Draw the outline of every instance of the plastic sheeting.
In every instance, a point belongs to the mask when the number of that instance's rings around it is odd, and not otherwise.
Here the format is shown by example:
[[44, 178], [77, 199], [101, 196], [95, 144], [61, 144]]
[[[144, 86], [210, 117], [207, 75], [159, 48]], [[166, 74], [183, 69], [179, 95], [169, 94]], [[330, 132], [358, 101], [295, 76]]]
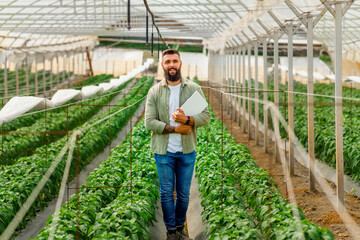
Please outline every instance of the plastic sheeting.
[[87, 98], [94, 95], [99, 93], [99, 94], [104, 92], [102, 87], [93, 85], [89, 85], [91, 86], [86, 86], [81, 89], [81, 91], [83, 94], [85, 98]]
[[14, 97], [1, 109], [0, 114], [0, 124], [13, 120], [32, 109], [44, 109], [51, 108], [55, 106], [50, 100], [43, 98], [28, 96], [26, 97]]
[[14, 97], [1, 109], [0, 114], [0, 125], [6, 122], [9, 122], [15, 119], [34, 108], [41, 109], [46, 109], [61, 105], [68, 101], [72, 99], [84, 99], [94, 95], [103, 93], [115, 88], [139, 74], [146, 70], [154, 63], [154, 59], [148, 58], [144, 64], [134, 69], [126, 75], [122, 75], [117, 79], [111, 79], [109, 83], [101, 83], [97, 86], [93, 85], [84, 87], [80, 90], [70, 89], [62, 89], [57, 91], [52, 98], [51, 101], [47, 99], [43, 98], [35, 97]]
[[56, 106], [58, 106], [72, 99], [74, 99], [78, 100], [83, 98], [83, 95], [80, 90], [70, 89], [60, 89], [62, 90], [58, 90], [53, 96], [51, 100], [55, 105]]

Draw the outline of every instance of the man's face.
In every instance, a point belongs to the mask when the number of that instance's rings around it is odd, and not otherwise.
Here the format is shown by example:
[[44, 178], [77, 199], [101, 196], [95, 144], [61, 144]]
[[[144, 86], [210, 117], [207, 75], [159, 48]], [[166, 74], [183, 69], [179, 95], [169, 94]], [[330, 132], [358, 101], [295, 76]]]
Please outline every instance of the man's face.
[[170, 81], [176, 81], [180, 79], [181, 79], [181, 67], [182, 63], [180, 60], [180, 59], [179, 55], [175, 54], [166, 54], [163, 58], [161, 63], [164, 70], [165, 76], [166, 79]]

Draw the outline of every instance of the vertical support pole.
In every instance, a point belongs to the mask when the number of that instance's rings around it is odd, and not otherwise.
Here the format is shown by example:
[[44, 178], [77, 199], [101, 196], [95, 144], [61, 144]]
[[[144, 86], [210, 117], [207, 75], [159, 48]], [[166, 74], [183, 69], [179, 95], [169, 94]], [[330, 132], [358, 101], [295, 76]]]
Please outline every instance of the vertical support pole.
[[344, 171], [343, 148], [343, 120], [342, 97], [342, 7], [341, 3], [336, 3], [335, 8], [335, 29], [336, 33], [335, 38], [335, 119], [336, 153], [336, 181], [338, 202], [337, 206], [338, 210], [342, 210], [344, 202]]
[[81, 66], [80, 61], [81, 63], [80, 58], [80, 53], [78, 53], [77, 56], [77, 76], [78, 78], [81, 74]]
[[4, 69], [4, 93], [5, 103], [7, 103], [8, 99], [8, 80], [7, 65], [7, 55], [5, 56]]
[[[238, 52], [236, 49], [234, 52], [234, 70], [235, 68], [234, 77], [234, 89], [233, 93], [237, 95], [238, 90], [237, 88], [238, 86], [238, 75], [239, 71], [238, 64], [238, 58], [237, 56]], [[236, 96], [234, 99], [234, 112], [233, 110], [234, 118], [235, 123], [237, 120], [237, 115], [238, 101], [238, 97]]]
[[19, 76], [18, 65], [19, 64], [15, 63], [15, 67], [16, 71], [15, 69], [16, 73], [16, 94], [18, 97], [19, 93]]
[[51, 58], [50, 63], [50, 95], [52, 95], [53, 87], [53, 58]]
[[[242, 52], [240, 47], [239, 52], [239, 57], [238, 55], [239, 62], [238, 66], [239, 70], [238, 75], [238, 87], [239, 87], [237, 92], [239, 96], [242, 90], [241, 85], [241, 77], [242, 71], [241, 64]], [[242, 123], [241, 120], [241, 107], [242, 99], [239, 97], [238, 98], [239, 102], [238, 107], [238, 124], [240, 127]]]
[[37, 59], [37, 55], [35, 55], [35, 59], [34, 63], [35, 67], [35, 96], [38, 96], [38, 77], [37, 64], [38, 66]]
[[264, 120], [263, 118], [264, 126], [264, 152], [267, 153], [269, 152], [268, 137], [268, 110], [267, 103], [268, 99], [267, 84], [267, 40], [265, 39], [264, 38], [262, 42], [263, 46], [263, 75], [264, 80], [263, 85], [263, 102], [264, 100], [263, 109], [263, 114]]
[[46, 72], [45, 59], [45, 55], [43, 55], [43, 96], [45, 97], [47, 96], [46, 89], [47, 89], [46, 86], [47, 85], [46, 78]]
[[66, 64], [67, 62], [66, 70], [67, 68], [67, 86], [69, 89], [70, 85], [70, 66], [71, 60], [69, 55], [67, 55]]
[[245, 46], [243, 46], [243, 64], [242, 81], [242, 97], [243, 95], [242, 104], [242, 130], [244, 134], [246, 131], [245, 125], [246, 123], [246, 101], [245, 96], [246, 98], [246, 90], [245, 92], [246, 87], [245, 72], [246, 50]]
[[86, 48], [86, 52], [87, 58], [89, 64], [90, 72], [91, 76], [95, 75], [94, 74], [92, 66], [92, 63], [89, 50], [87, 46]]
[[310, 15], [307, 20], [308, 24], [307, 31], [307, 47], [308, 69], [307, 99], [308, 103], [308, 144], [309, 166], [309, 187], [311, 191], [315, 191], [315, 179], [314, 174], [315, 160], [314, 137], [314, 112], [313, 91], [314, 87], [313, 86], [313, 33], [313, 19]]
[[57, 72], [57, 77], [56, 84], [57, 82], [56, 86], [57, 90], [59, 87], [59, 79], [60, 81], [59, 76], [59, 59], [58, 58], [60, 57], [56, 56], [56, 60]]
[[251, 44], [248, 44], [248, 51], [247, 49], [248, 55], [248, 92], [248, 132], [249, 140], [252, 139], [252, 131], [251, 133], [252, 127], [252, 101], [250, 100], [252, 97], [252, 93], [251, 95], [252, 90], [251, 77]]
[[26, 73], [26, 94], [28, 97], [30, 93], [29, 92], [29, 67], [28, 56], [26, 56], [26, 71], [25, 69]]
[[293, 85], [293, 30], [293, 26], [291, 22], [287, 25], [288, 41], [288, 123], [289, 127], [288, 131], [289, 137], [289, 170], [290, 176], [294, 176], [295, 172], [294, 144], [294, 114]]
[[64, 85], [65, 81], [65, 76], [66, 62], [66, 58], [64, 53], [63, 60], [63, 65], [62, 78], [62, 82]]
[[72, 76], [75, 77], [76, 76], [75, 73], [75, 59], [76, 55], [74, 54], [73, 53], [72, 60]]
[[258, 78], [258, 41], [255, 41], [254, 44], [255, 65], [255, 100], [256, 98], [255, 105], [255, 139], [256, 145], [259, 145], [260, 141], [259, 130], [259, 101], [258, 103], [259, 97]]
[[231, 95], [232, 91], [231, 87], [232, 85], [232, 78], [233, 66], [232, 51], [229, 51], [229, 56], [228, 54], [229, 62], [229, 70], [228, 87], [228, 93], [230, 93], [230, 95], [228, 95], [228, 114], [230, 113], [232, 105], [232, 99]]
[[[274, 36], [274, 86], [274, 102], [276, 107], [280, 112], [279, 105], [279, 70], [278, 66], [279, 58], [279, 47], [278, 40], [279, 42], [279, 37], [278, 33], [275, 33]], [[277, 115], [278, 114], [274, 114], [273, 124], [274, 128], [275, 138], [275, 159], [277, 162], [280, 158], [279, 157], [279, 143], [277, 140], [277, 136], [281, 135], [280, 134], [279, 127], [279, 119]]]

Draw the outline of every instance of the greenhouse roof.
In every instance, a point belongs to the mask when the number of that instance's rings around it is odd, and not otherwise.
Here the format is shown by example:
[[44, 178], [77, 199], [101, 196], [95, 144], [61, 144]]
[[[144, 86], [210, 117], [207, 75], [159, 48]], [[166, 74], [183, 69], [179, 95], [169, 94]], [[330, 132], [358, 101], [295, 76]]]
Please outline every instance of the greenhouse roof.
[[[291, 23], [307, 31], [299, 17], [305, 19], [311, 16], [319, 19], [314, 29], [314, 38], [332, 49], [334, 45], [333, 40], [335, 35], [334, 18], [330, 9], [334, 7], [334, 3], [342, 3], [344, 9], [349, 11], [344, 14], [343, 33], [343, 50], [348, 51], [357, 51], [360, 46], [360, 22], [359, 17], [360, 5], [359, 1], [349, 0], [338, 1], [320, 0], [187, 0], [180, 1], [170, 0], [130, 0], [130, 24], [128, 24], [128, 0], [2, 0], [0, 4], [0, 45], [6, 49], [24, 47], [34, 44], [49, 44], [60, 43], [69, 37], [60, 38], [56, 35], [81, 36], [110, 36], [145, 37], [146, 27], [146, 3], [153, 14], [155, 22], [163, 38], [185, 38], [202, 39], [206, 48], [215, 51], [232, 47], [238, 47], [262, 36], [268, 36]], [[59, 38], [55, 40], [44, 40], [40, 43], [29, 39], [44, 35]], [[149, 37], [151, 34], [151, 17], [149, 13]], [[155, 32], [154, 38], [158, 38]]]

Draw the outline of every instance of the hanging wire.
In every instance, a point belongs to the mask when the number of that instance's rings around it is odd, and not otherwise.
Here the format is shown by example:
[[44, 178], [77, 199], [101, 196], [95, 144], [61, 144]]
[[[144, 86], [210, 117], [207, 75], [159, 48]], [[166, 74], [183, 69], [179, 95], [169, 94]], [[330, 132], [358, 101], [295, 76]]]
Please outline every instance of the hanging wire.
[[149, 28], [148, 24], [149, 26], [148, 22], [149, 24], [148, 19], [148, 12], [146, 9], [146, 47], [148, 47], [148, 26]]
[[130, 22], [130, 0], [128, 0], [127, 11], [127, 16], [128, 26], [127, 27], [129, 31], [131, 29]]
[[169, 48], [168, 44], [165, 42], [162, 36], [158, 27], [155, 22], [155, 18], [154, 15], [150, 9], [148, 5], [147, 0], [143, 0], [146, 8], [149, 13], [151, 14], [152, 18], [153, 27], [154, 25], [157, 31], [158, 35], [163, 43], [165, 45]]

